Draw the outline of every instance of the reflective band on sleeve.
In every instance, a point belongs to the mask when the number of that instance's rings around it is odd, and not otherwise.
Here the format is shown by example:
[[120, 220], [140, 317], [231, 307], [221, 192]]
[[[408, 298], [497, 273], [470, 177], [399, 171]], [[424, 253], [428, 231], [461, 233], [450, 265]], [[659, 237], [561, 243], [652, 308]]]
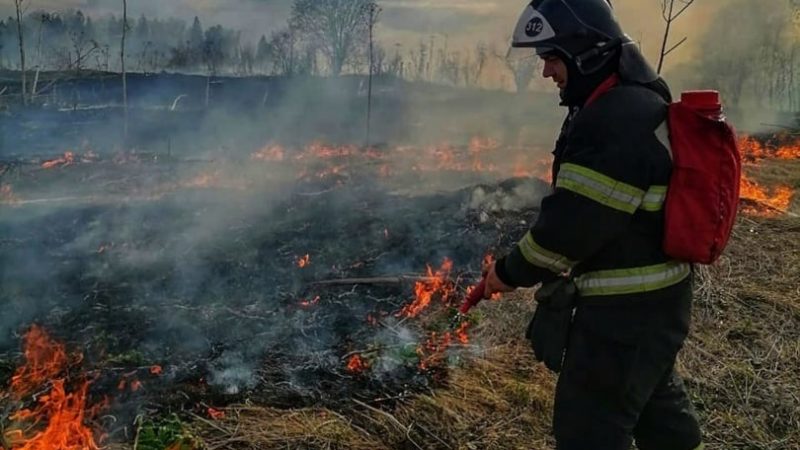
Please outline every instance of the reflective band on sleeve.
[[666, 198], [667, 190], [667, 186], [651, 186], [645, 194], [640, 208], [646, 211], [653, 212], [662, 210]]
[[590, 296], [620, 295], [649, 292], [668, 287], [678, 283], [685, 279], [689, 274], [691, 269], [688, 263], [674, 261], [657, 265], [634, 268], [588, 272], [576, 278], [576, 284], [581, 295]]
[[695, 450], [704, 450], [705, 446], [704, 442], [703, 444], [702, 442], [699, 446], [694, 449]]
[[632, 214], [638, 209], [646, 192], [633, 186], [618, 181], [591, 169], [571, 163], [566, 163], [560, 166], [556, 187], [566, 189], [591, 199], [605, 206]]
[[521, 252], [526, 260], [530, 263], [539, 267], [545, 268], [554, 272], [563, 272], [575, 266], [578, 263], [570, 260], [564, 256], [547, 250], [543, 248], [535, 242], [529, 231], [518, 244]]

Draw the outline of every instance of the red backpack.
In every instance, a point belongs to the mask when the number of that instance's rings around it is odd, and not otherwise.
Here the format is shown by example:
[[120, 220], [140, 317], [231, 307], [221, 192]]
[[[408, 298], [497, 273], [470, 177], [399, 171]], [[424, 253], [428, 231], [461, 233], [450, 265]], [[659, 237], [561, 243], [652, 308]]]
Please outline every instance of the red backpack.
[[711, 264], [720, 256], [729, 239], [736, 217], [739, 200], [741, 172], [741, 160], [735, 132], [722, 115], [719, 93], [715, 91], [691, 91], [682, 93], [681, 101], [670, 105], [668, 116], [673, 167], [665, 202], [665, 231], [663, 247], [666, 254], [676, 259], [693, 263]]

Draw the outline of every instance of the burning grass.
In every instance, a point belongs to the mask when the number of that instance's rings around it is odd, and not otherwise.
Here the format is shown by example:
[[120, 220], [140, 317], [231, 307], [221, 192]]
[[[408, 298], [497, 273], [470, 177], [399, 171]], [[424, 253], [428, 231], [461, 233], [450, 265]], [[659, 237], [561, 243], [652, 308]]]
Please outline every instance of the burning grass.
[[[455, 305], [475, 281], [484, 251], [508, 248], [524, 231], [535, 214], [529, 194], [545, 184], [513, 181], [432, 195], [401, 187], [430, 173], [489, 174], [506, 171], [484, 156], [497, 150], [494, 141], [475, 140], [463, 149], [439, 145], [420, 162], [402, 170], [384, 155], [352, 147], [309, 146], [300, 152], [273, 145], [255, 153], [244, 166], [231, 162], [199, 162], [189, 171], [176, 170], [177, 163], [129, 158], [110, 160], [74, 155], [41, 161], [2, 185], [3, 206], [15, 206], [24, 227], [5, 225], [0, 254], [6, 261], [57, 262], [44, 277], [25, 281], [13, 276], [0, 294], [12, 312], [44, 300], [44, 322], [86, 353], [83, 361], [47, 345], [68, 366], [95, 374], [93, 381], [30, 368], [14, 372], [9, 353], [0, 356], [10, 387], [40, 375], [52, 381], [41, 387], [57, 405], [83, 405], [85, 413], [67, 415], [70, 425], [52, 419], [40, 420], [37, 429], [95, 426], [94, 433], [69, 433], [89, 437], [109, 432], [108, 448], [162, 449], [379, 448], [551, 448], [549, 430], [554, 377], [534, 362], [528, 344], [520, 339], [534, 308], [530, 292], [516, 293], [499, 302], [487, 303], [457, 327], [448, 323]], [[766, 144], [747, 164], [747, 180], [765, 196], [748, 195], [731, 245], [720, 264], [700, 270], [694, 331], [679, 362], [706, 427], [709, 449], [748, 448], [780, 449], [800, 447], [800, 393], [794, 376], [800, 369], [799, 225], [793, 196], [774, 204], [774, 186], [799, 187], [800, 166]], [[40, 210], [43, 187], [65, 178], [85, 182], [84, 192], [68, 192], [77, 202], [52, 201], [60, 208]], [[92, 397], [112, 392], [102, 426], [93, 421]], [[32, 433], [20, 441], [13, 425], [5, 450], [32, 449]], [[28, 395], [17, 408], [46, 416], [46, 410]], [[198, 216], [226, 218], [208, 227]], [[23, 419], [6, 410], [0, 423]], [[288, 183], [292, 187], [276, 196], [274, 189]], [[242, 214], [259, 204], [259, 214]], [[275, 177], [265, 182], [252, 174]]]
[[[719, 264], [697, 270], [693, 331], [678, 362], [702, 421], [708, 449], [754, 448], [779, 450], [800, 447], [800, 384], [796, 383], [800, 367], [800, 228], [792, 196], [776, 204], [768, 186], [800, 187], [800, 168], [798, 161], [763, 157], [748, 164], [746, 169], [754, 185], [768, 194], [759, 198], [748, 195], [729, 247]], [[452, 373], [447, 386], [408, 399], [397, 405], [385, 405], [378, 401], [336, 413], [337, 423], [358, 435], [358, 439], [371, 438], [370, 448], [553, 448], [549, 435], [554, 377], [534, 363], [527, 344], [520, 339], [534, 308], [528, 292], [513, 294], [499, 303], [482, 305], [479, 322], [471, 331], [470, 338], [483, 342], [484, 351], [461, 363], [463, 367]], [[195, 422], [201, 435], [212, 443], [238, 432], [241, 440], [219, 448], [337, 448], [337, 440], [314, 441], [311, 433], [257, 444], [248, 439], [246, 429], [236, 428], [234, 423], [219, 424], [222, 429]], [[273, 420], [268, 414], [257, 419], [258, 426], [269, 429]], [[305, 425], [311, 430], [320, 419], [315, 416]], [[249, 414], [263, 415], [263, 409]]]
[[[554, 446], [549, 434], [555, 377], [534, 361], [528, 345], [521, 338], [534, 307], [530, 292], [518, 292], [499, 302], [482, 305], [470, 337], [484, 343], [479, 352], [460, 362], [460, 368], [451, 373], [446, 385], [408, 398], [399, 403], [387, 403], [379, 399], [353, 399], [352, 403], [336, 410], [314, 408], [288, 411], [232, 405], [223, 421], [194, 420], [191, 427], [212, 448], [241, 449], [300, 448], [366, 448], [377, 449], [412, 448], [437, 449], [470, 448], [504, 449], [517, 448], [548, 449]], [[741, 216], [731, 244], [720, 264], [698, 271], [693, 331], [678, 362], [702, 421], [708, 449], [752, 448], [780, 450], [800, 447], [800, 388], [795, 377], [800, 368], [800, 294], [797, 275], [800, 271], [800, 222], [795, 218], [769, 219]]]
[[794, 215], [791, 211], [796, 192], [800, 185], [800, 144], [794, 136], [784, 135], [776, 135], [760, 139], [749, 137], [742, 138], [739, 144], [744, 164], [744, 168], [741, 183], [741, 196], [746, 202], [743, 212], [751, 216], [768, 217], [779, 217], [787, 214]]
[[[481, 257], [494, 246], [508, 246], [514, 238], [497, 232], [524, 227], [506, 208], [496, 207], [490, 216], [472, 206], [473, 188], [411, 197], [392, 192], [379, 171], [359, 175], [344, 169], [340, 157], [358, 165], [370, 152], [351, 156], [352, 149], [307, 148], [314, 160], [292, 159], [290, 167], [302, 171], [277, 170], [268, 161], [262, 166], [204, 162], [188, 171], [177, 171], [175, 162], [151, 160], [97, 160], [74, 156], [51, 159], [18, 170], [14, 181], [22, 200], [0, 225], [7, 239], [0, 247], [0, 258], [9, 269], [0, 298], [11, 310], [29, 316], [11, 321], [22, 323], [34, 317], [66, 338], [66, 345], [85, 348], [84, 370], [95, 374], [92, 382], [73, 392], [54, 383], [54, 396], [71, 406], [99, 393], [111, 395], [106, 416], [116, 418], [99, 426], [116, 442], [135, 436], [153, 442], [185, 438], [181, 424], [159, 438], [162, 426], [139, 420], [134, 434], [130, 426], [143, 411], [154, 418], [173, 411], [223, 422], [232, 416], [224, 405], [244, 401], [264, 407], [327, 407], [334, 412], [358, 396], [366, 406], [383, 397], [388, 405], [449, 382], [452, 366], [473, 350], [469, 323], [448, 327], [456, 303], [478, 275]], [[514, 190], [530, 183], [525, 192], [545, 191], [544, 184], [534, 180], [513, 180], [500, 186], [484, 185], [484, 191]], [[444, 157], [457, 173], [483, 169]], [[35, 441], [28, 437], [6, 446], [14, 450]], [[4, 343], [3, 364], [14, 359], [12, 350]], [[265, 183], [243, 173], [276, 176]], [[467, 161], [485, 149], [466, 151]], [[85, 415], [70, 418], [85, 426]], [[60, 420], [46, 420], [64, 431]], [[507, 218], [515, 224], [497, 227]], [[410, 171], [418, 179], [424, 171]]]
[[[70, 358], [62, 344], [55, 341], [39, 326], [34, 326], [25, 334], [25, 364], [19, 367], [10, 380], [10, 397], [3, 409], [12, 411], [8, 417], [8, 425], [4, 424], [0, 438], [0, 449], [19, 450], [100, 450], [93, 431], [86, 422], [96, 417], [103, 403], [91, 407], [87, 405], [90, 381], [84, 379], [68, 384], [67, 373], [70, 367], [80, 364], [83, 355], [78, 354]], [[28, 408], [26, 401], [31, 401], [35, 405]]]

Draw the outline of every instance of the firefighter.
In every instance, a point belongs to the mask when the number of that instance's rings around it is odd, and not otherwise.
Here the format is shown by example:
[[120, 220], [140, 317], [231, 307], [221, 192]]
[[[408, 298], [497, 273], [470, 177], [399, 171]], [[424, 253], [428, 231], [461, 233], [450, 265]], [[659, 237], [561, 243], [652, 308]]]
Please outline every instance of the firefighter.
[[607, 0], [534, 0], [525, 8], [514, 32], [512, 47], [532, 49], [544, 62], [544, 77], [552, 78], [560, 90], [561, 104], [569, 110], [554, 149], [553, 192], [542, 200], [539, 216], [530, 230], [506, 256], [487, 268], [485, 296], [544, 283], [537, 293], [537, 310], [528, 332], [537, 358], [559, 373], [555, 396], [553, 428], [558, 450], [629, 450], [634, 440], [640, 450], [693, 450], [703, 448], [697, 417], [675, 368], [676, 357], [688, 333], [692, 296], [691, 265], [671, 259], [661, 250], [664, 227], [663, 207], [672, 168], [666, 119], [671, 96], [668, 87], [645, 60], [634, 43], [623, 33]]

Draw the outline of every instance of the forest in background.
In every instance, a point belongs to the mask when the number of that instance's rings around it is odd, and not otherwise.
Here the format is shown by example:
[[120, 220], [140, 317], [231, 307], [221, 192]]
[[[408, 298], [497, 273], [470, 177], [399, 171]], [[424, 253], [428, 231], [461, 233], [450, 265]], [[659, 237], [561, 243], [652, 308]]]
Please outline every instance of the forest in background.
[[[543, 85], [532, 82], [538, 69], [536, 59], [507, 57], [506, 42], [477, 42], [470, 48], [449, 43], [446, 35], [431, 34], [422, 38], [414, 46], [382, 41], [380, 30], [380, 10], [377, 2], [365, 0], [343, 2], [350, 10], [332, 15], [319, 5], [329, 2], [294, 0], [291, 17], [281, 29], [268, 29], [254, 42], [242, 39], [242, 31], [204, 22], [200, 17], [191, 18], [128, 17], [125, 62], [128, 71], [143, 73], [170, 72], [241, 76], [260, 75], [289, 76], [337, 76], [341, 74], [365, 74], [370, 72], [368, 28], [371, 20], [377, 25], [371, 65], [373, 74], [394, 76], [402, 79], [469, 87], [525, 90]], [[787, 111], [800, 110], [800, 12], [791, 0], [772, 1], [767, 5], [746, 0], [733, 0], [694, 35], [688, 36], [685, 45], [692, 46], [694, 57], [666, 65], [665, 77], [676, 89], [712, 88], [722, 90], [729, 105], [736, 107], [759, 107]], [[23, 37], [27, 72], [59, 71], [78, 75], [87, 71], [120, 72], [120, 44], [123, 30], [121, 14], [91, 17], [78, 10], [52, 11], [28, 10], [29, 0], [14, 0], [21, 3], [21, 27], [13, 16], [0, 21], [0, 70], [21, 70], [19, 32]], [[329, 20], [339, 23], [327, 28], [347, 32], [335, 34], [313, 24]]]

